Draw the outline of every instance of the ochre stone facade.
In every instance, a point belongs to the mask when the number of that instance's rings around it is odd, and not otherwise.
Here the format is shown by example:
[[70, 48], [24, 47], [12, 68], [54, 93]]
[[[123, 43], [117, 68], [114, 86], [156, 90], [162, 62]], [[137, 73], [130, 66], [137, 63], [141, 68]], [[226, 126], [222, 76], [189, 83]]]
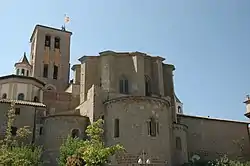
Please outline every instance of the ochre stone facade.
[[226, 154], [232, 159], [236, 158], [244, 160], [249, 160], [250, 152], [248, 123], [191, 116], [183, 114], [183, 105], [175, 94], [173, 78], [174, 66], [163, 62], [164, 58], [157, 56], [150, 56], [144, 53], [136, 52], [121, 52], [105, 51], [96, 56], [84, 56], [79, 59], [79, 64], [74, 64], [72, 68], [73, 72], [73, 80], [69, 80], [70, 60], [70, 38], [73, 33], [63, 30], [37, 25], [31, 37], [31, 44], [30, 61], [28, 61], [25, 53], [19, 62], [15, 64], [17, 74], [0, 77], [0, 106], [2, 111], [0, 118], [1, 129], [0, 136], [4, 137], [6, 120], [5, 115], [12, 102], [16, 103], [15, 107], [19, 108], [14, 127], [31, 126], [32, 134], [27, 142], [44, 146], [43, 160], [46, 161], [45, 165], [56, 165], [56, 159], [59, 154], [59, 148], [68, 135], [75, 136], [86, 139], [85, 129], [91, 123], [100, 118], [104, 119], [104, 141], [106, 145], [121, 144], [125, 147], [126, 153], [111, 157], [112, 165], [137, 165], [139, 158], [148, 159], [152, 165], [180, 165], [186, 162], [195, 155], [199, 155], [204, 160], [217, 158]]

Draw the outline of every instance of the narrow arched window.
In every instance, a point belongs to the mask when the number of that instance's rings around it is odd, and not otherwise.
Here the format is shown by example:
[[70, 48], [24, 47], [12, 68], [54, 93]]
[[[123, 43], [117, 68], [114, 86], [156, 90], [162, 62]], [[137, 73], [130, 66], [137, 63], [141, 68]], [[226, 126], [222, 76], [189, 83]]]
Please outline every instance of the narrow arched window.
[[58, 37], [55, 38], [54, 48], [56, 49], [60, 49], [60, 38]]
[[148, 121], [147, 124], [148, 122], [148, 135], [153, 136], [151, 137], [155, 137], [158, 133], [159, 135], [159, 124], [157, 120], [156, 122], [156, 119], [151, 117]]
[[178, 106], [178, 113], [182, 113], [182, 111], [181, 106]]
[[33, 101], [36, 102], [38, 102], [39, 101], [37, 96], [35, 96]]
[[7, 94], [5, 92], [2, 96], [2, 99], [6, 99], [7, 98]]
[[16, 75], [19, 75], [19, 69], [16, 70]]
[[24, 100], [24, 94], [23, 93], [19, 93], [18, 96], [18, 100]]
[[25, 76], [23, 75], [25, 75], [25, 70], [23, 68], [21, 71], [21, 75]]
[[151, 80], [149, 76], [145, 75], [145, 94], [146, 96], [150, 96], [151, 94]]
[[54, 91], [57, 90], [53, 87], [52, 86], [48, 86], [46, 89], [50, 91]]
[[120, 93], [124, 94], [128, 94], [129, 92], [129, 83], [127, 78], [123, 76], [119, 81], [119, 85]]
[[80, 136], [80, 132], [79, 129], [73, 129], [71, 132], [71, 134], [72, 138], [76, 138]]

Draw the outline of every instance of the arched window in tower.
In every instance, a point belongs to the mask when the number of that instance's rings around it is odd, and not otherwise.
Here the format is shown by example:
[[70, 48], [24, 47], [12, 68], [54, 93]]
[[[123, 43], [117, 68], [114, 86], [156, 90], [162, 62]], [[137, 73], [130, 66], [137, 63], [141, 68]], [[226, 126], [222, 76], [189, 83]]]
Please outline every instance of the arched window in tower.
[[129, 85], [128, 80], [124, 75], [119, 81], [119, 85], [120, 93], [124, 94], [128, 94], [129, 92]]
[[151, 94], [151, 80], [149, 76], [145, 75], [145, 94], [146, 96], [150, 96]]
[[51, 41], [51, 36], [47, 35], [45, 37], [45, 47], [50, 47], [51, 43], [50, 45]]
[[2, 96], [2, 99], [6, 99], [7, 98], [7, 94], [5, 92]]
[[23, 68], [21, 71], [21, 75], [25, 76], [23, 75], [25, 75], [25, 70]]
[[79, 129], [73, 129], [71, 132], [71, 134], [72, 138], [76, 138], [80, 136], [80, 132]]
[[55, 41], [54, 46], [55, 49], [60, 49], [60, 38], [59, 37], [55, 37]]
[[23, 93], [19, 93], [17, 99], [20, 100], [24, 100], [24, 94]]
[[29, 76], [29, 70], [26, 71], [26, 76]]
[[58, 66], [54, 65], [53, 75], [53, 79], [57, 79], [58, 77]]
[[39, 102], [39, 100], [37, 96], [35, 96], [33, 101], [35, 102]]
[[57, 89], [51, 85], [47, 85], [47, 87], [44, 87], [49, 91], [55, 91]]
[[181, 106], [178, 106], [178, 113], [182, 113], [182, 109]]
[[16, 70], [16, 75], [19, 75], [19, 69]]

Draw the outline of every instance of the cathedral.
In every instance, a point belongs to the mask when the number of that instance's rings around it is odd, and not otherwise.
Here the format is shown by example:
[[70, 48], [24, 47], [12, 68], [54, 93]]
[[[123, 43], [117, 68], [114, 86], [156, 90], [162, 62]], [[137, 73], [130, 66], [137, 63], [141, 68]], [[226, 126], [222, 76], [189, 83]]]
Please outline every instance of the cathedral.
[[[110, 165], [161, 165], [178, 166], [194, 158], [202, 160], [212, 160], [225, 155], [232, 159], [249, 160], [250, 154], [249, 123], [245, 122], [187, 115], [183, 111], [183, 104], [176, 95], [173, 79], [175, 67], [162, 57], [154, 56], [139, 52], [124, 52], [104, 51], [95, 56], [83, 56], [78, 59], [80, 63], [70, 65], [70, 47], [72, 33], [63, 28], [59, 29], [36, 24], [30, 39], [30, 52], [28, 57], [25, 53], [15, 65], [15, 73], [0, 77], [0, 106], [1, 110], [0, 121], [0, 137], [4, 137], [7, 122], [6, 115], [11, 103], [15, 103], [15, 119], [11, 132], [14, 137], [18, 128], [28, 125], [33, 133], [28, 137], [28, 142], [43, 146], [43, 159], [46, 165], [57, 165], [56, 160], [59, 154], [60, 146], [68, 135], [86, 140], [85, 128], [90, 124], [99, 119], [104, 119], [104, 141], [106, 145], [121, 144], [126, 149], [126, 153], [112, 157]], [[249, 96], [245, 102], [247, 109], [245, 116], [250, 117], [250, 101]], [[73, 73], [73, 79], [70, 81], [70, 68]]]

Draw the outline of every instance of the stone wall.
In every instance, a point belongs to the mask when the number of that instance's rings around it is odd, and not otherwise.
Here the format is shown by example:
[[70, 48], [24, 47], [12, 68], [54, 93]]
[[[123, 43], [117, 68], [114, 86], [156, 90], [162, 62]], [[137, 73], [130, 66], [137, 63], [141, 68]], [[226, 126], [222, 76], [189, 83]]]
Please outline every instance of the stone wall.
[[[131, 97], [123, 97], [107, 101], [105, 104], [106, 105], [104, 113], [105, 125], [105, 140], [107, 145], [112, 145], [118, 143], [122, 144], [125, 148], [128, 156], [132, 156], [132, 158], [130, 157], [129, 161], [125, 160], [121, 157], [117, 159], [114, 163], [131, 163], [136, 164], [136, 159], [144, 151], [147, 157], [151, 159], [158, 160], [152, 162], [168, 161], [171, 166], [171, 156], [170, 135], [171, 117], [170, 110], [168, 102], [160, 99], [156, 99], [149, 97]], [[149, 135], [149, 126], [148, 120], [153, 117], [158, 123], [158, 128], [157, 133], [155, 137]], [[119, 119], [119, 137], [114, 137], [114, 130], [115, 119]]]
[[184, 115], [178, 115], [179, 122], [188, 126], [188, 133], [187, 138], [189, 157], [191, 157], [195, 154], [197, 154], [203, 159], [210, 160], [218, 158], [226, 154], [232, 159], [238, 158], [241, 159], [250, 159], [250, 142], [249, 137], [248, 124], [243, 122], [238, 122], [207, 118], [190, 116]]
[[[174, 155], [173, 161], [173, 165], [180, 165], [185, 163], [189, 161], [188, 160], [187, 137], [188, 127], [186, 125], [174, 123], [172, 127], [173, 127], [173, 140], [172, 144], [174, 144], [173, 157]], [[178, 140], [176, 139], [179, 139], [179, 148], [177, 144], [177, 142]]]
[[59, 149], [64, 140], [66, 139], [68, 135], [71, 135], [71, 131], [74, 129], [79, 129], [80, 131], [80, 138], [84, 139], [86, 136], [85, 132], [86, 128], [89, 123], [89, 119], [85, 117], [81, 116], [74, 115], [70, 115], [64, 114], [66, 115], [60, 115], [50, 116], [45, 119], [44, 123], [43, 142], [43, 146], [45, 150], [43, 156], [44, 160], [49, 160], [50, 163], [47, 165], [55, 165], [56, 163], [56, 158], [58, 157], [59, 153]]
[[[44, 103], [47, 107], [48, 113], [51, 114], [68, 111], [71, 110], [75, 109], [79, 104], [80, 100], [80, 96], [73, 96], [71, 93], [63, 92], [45, 91], [44, 94]], [[55, 109], [55, 112], [49, 112], [53, 109]]]
[[[27, 140], [24, 142], [28, 143], [30, 143], [32, 142], [32, 138], [34, 129], [35, 126], [35, 137], [34, 141], [39, 138], [39, 130], [38, 126], [42, 125], [42, 123], [41, 119], [45, 110], [45, 108], [42, 108], [24, 105], [17, 105], [16, 103], [15, 108], [20, 108], [20, 114], [15, 116], [15, 121], [14, 119], [13, 127], [17, 127], [17, 129], [19, 129], [25, 126], [28, 126], [29, 130], [32, 132], [29, 136]], [[5, 134], [8, 119], [7, 118], [7, 113], [10, 108], [10, 104], [6, 103], [0, 103], [0, 137], [3, 138]], [[36, 117], [36, 124], [34, 124], [34, 118]], [[36, 112], [36, 116], [35, 115]]]

